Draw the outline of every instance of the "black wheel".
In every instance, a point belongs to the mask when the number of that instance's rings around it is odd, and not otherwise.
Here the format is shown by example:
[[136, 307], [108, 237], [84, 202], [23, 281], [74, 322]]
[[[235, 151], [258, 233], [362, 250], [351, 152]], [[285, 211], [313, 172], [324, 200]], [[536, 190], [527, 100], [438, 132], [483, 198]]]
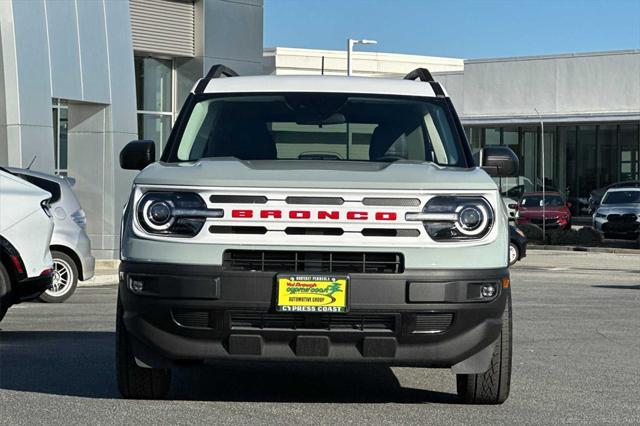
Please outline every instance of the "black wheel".
[[169, 391], [171, 379], [171, 369], [159, 369], [143, 368], [138, 366], [135, 361], [128, 332], [127, 333], [122, 317], [124, 312], [119, 301], [118, 303], [116, 317], [116, 367], [118, 386], [120, 393], [124, 398], [133, 399], [161, 399], [165, 397]]
[[519, 250], [517, 245], [511, 242], [509, 245], [509, 265], [513, 265], [520, 259], [520, 255]]
[[79, 275], [78, 271], [78, 267], [73, 259], [63, 252], [53, 250], [52, 252], [54, 270], [54, 274], [51, 288], [48, 289], [39, 296], [39, 300], [48, 303], [61, 303], [67, 300], [76, 290]]
[[507, 297], [507, 305], [503, 314], [501, 335], [495, 347], [489, 370], [484, 373], [478, 374], [457, 374], [457, 394], [464, 403], [473, 404], [502, 404], [509, 397], [512, 360], [512, 319], [511, 298], [509, 294]]
[[9, 299], [10, 297], [10, 278], [8, 273], [5, 267], [0, 262], [0, 322], [3, 319], [9, 307], [10, 303]]

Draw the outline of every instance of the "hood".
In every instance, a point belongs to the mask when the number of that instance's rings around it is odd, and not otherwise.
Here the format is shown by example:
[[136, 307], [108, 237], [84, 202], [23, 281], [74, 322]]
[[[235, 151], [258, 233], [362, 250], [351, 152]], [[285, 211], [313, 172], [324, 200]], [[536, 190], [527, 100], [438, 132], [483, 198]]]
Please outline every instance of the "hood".
[[480, 168], [467, 169], [443, 167], [428, 163], [401, 161], [390, 163], [297, 160], [276, 160], [244, 161], [233, 158], [213, 158], [200, 160], [193, 163], [153, 163], [146, 168], [135, 178], [135, 184], [178, 186], [229, 187], [309, 188], [314, 188], [414, 190], [496, 190], [496, 183]]
[[633, 214], [640, 215], [640, 204], [635, 203], [633, 204], [621, 204], [613, 205], [609, 206], [605, 205], [598, 208], [597, 213], [608, 215], [609, 214], [625, 214], [629, 213]]

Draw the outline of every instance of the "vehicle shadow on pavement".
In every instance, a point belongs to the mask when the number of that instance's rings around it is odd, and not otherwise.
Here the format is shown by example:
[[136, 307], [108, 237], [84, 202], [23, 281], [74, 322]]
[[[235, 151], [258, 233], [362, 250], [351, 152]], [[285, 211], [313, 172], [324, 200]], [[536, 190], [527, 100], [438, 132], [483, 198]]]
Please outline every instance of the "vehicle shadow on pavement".
[[94, 398], [110, 398], [119, 397], [114, 376], [114, 345], [115, 333], [111, 332], [36, 331], [0, 331], [0, 389]]
[[[448, 393], [402, 387], [392, 370], [386, 366], [246, 363], [226, 363], [213, 366], [196, 366], [175, 369], [169, 399], [180, 400], [218, 401], [329, 403], [333, 402], [374, 403], [388, 402], [405, 403], [458, 403], [457, 395]], [[119, 398], [115, 375], [115, 336], [114, 332], [58, 331], [0, 331], [0, 389], [91, 398]], [[416, 369], [416, 374], [429, 374], [428, 371]]]
[[[351, 403], [434, 403], [455, 404], [460, 402], [455, 394], [403, 387], [389, 367], [377, 365], [353, 365], [305, 364], [278, 364], [257, 363], [245, 364], [228, 363], [216, 366], [205, 366], [194, 369], [179, 370], [172, 387], [171, 399], [260, 402]], [[415, 369], [416, 374], [430, 374], [426, 370]]]
[[608, 285], [605, 284], [601, 285], [592, 285], [593, 288], [613, 289], [632, 290], [640, 290], [640, 285], [633, 284], [629, 285], [620, 285], [622, 284]]

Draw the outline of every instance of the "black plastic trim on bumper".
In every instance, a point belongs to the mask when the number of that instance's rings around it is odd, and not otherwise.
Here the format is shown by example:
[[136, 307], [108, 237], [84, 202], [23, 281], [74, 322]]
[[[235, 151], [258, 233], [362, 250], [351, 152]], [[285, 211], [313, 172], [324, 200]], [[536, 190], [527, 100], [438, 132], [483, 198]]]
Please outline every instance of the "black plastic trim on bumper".
[[12, 296], [14, 303], [18, 303], [35, 299], [38, 297], [52, 285], [53, 274], [49, 274], [33, 278], [30, 278], [20, 281], [12, 287]]
[[[350, 291], [350, 311], [344, 318], [359, 317], [392, 316], [397, 319], [394, 326], [383, 330], [366, 329], [319, 329], [317, 314], [305, 314], [305, 326], [299, 329], [283, 327], [240, 329], [231, 327], [230, 316], [233, 312], [274, 315], [275, 272], [228, 272], [217, 266], [198, 266], [121, 262], [119, 300], [123, 307], [125, 327], [135, 340], [136, 356], [140, 356], [147, 365], [158, 365], [168, 361], [260, 360], [281, 361], [376, 362], [394, 365], [450, 367], [472, 356], [493, 343], [500, 334], [501, 320], [509, 290], [501, 287], [501, 279], [509, 276], [507, 268], [483, 270], [409, 270], [402, 274], [351, 274]], [[425, 333], [417, 332], [416, 327], [428, 314], [452, 314], [452, 322], [443, 332]], [[475, 291], [482, 282], [496, 283], [499, 292], [496, 298], [487, 302], [479, 300]], [[193, 312], [197, 327], [186, 327], [174, 318], [175, 310]], [[142, 291], [136, 294], [128, 286], [135, 281], [142, 285]]]

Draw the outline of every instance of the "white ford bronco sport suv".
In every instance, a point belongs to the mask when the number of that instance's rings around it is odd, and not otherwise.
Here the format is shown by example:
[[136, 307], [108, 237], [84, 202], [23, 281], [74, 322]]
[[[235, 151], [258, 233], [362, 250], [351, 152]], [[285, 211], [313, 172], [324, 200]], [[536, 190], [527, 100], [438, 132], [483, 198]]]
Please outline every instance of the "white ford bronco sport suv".
[[197, 83], [181, 111], [159, 161], [155, 162], [154, 141], [133, 141], [119, 154], [122, 168], [140, 170], [123, 216], [117, 322], [117, 373], [120, 392], [130, 398], [162, 398], [169, 390], [172, 366], [195, 362], [254, 361], [336, 363], [380, 363], [396, 366], [450, 368], [457, 376], [457, 389], [462, 402], [492, 404], [505, 402], [510, 386], [512, 337], [508, 254], [509, 238], [507, 214], [492, 176], [508, 176], [518, 172], [518, 158], [506, 147], [484, 148], [475, 162], [450, 98], [426, 69], [417, 69], [402, 79], [308, 76], [241, 76], [219, 64]]

